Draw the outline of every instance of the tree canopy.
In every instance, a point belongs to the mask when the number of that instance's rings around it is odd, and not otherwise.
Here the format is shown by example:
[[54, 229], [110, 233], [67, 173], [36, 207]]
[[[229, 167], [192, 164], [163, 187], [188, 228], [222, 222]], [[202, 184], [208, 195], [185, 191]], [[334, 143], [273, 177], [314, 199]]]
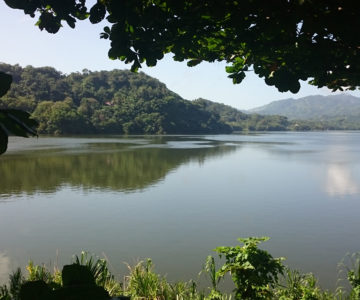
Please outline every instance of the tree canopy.
[[178, 95], [166, 88], [165, 84], [141, 72], [135, 73], [125, 70], [120, 70], [93, 72], [86, 70], [65, 75], [53, 68], [49, 67], [36, 68], [29, 66], [23, 68], [18, 65], [0, 64], [0, 71], [12, 75], [13, 81], [11, 88], [0, 100], [0, 107], [7, 109], [19, 109], [31, 112], [33, 117], [39, 124], [37, 129], [39, 133], [56, 134], [102, 133], [110, 134], [183, 134], [228, 133], [232, 130], [230, 126], [221, 121], [218, 114], [208, 111], [196, 103], [183, 99]]
[[44, 0], [4, 0], [8, 6], [21, 10], [33, 17], [38, 18], [37, 25], [50, 33], [56, 33], [65, 21], [73, 29], [77, 20], [89, 19], [93, 23], [98, 23], [106, 19], [108, 23], [100, 37], [111, 40], [111, 46], [108, 54], [111, 59], [118, 59], [132, 64], [132, 70], [136, 70], [144, 63], [149, 66], [154, 66], [167, 53], [171, 53], [176, 61], [187, 61], [188, 66], [194, 66], [202, 62], [224, 61], [228, 63], [226, 70], [234, 83], [240, 83], [251, 70], [264, 79], [266, 84], [275, 86], [280, 92], [289, 91], [296, 93], [300, 88], [300, 80], [308, 80], [312, 84], [319, 87], [327, 87], [333, 90], [354, 90], [360, 86], [360, 1], [322, 0], [313, 1], [309, 0], [206, 0], [202, 1], [184, 0], [134, 0], [130, 1], [108, 0], [99, 0], [88, 8], [86, 0], [68, 0], [64, 1]]

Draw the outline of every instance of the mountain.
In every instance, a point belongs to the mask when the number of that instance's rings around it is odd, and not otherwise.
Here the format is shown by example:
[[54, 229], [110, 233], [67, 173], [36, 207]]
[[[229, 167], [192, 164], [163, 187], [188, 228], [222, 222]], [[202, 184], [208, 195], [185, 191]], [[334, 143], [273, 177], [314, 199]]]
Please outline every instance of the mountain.
[[291, 127], [291, 122], [289, 122], [287, 118], [283, 116], [275, 115], [266, 116], [257, 114], [246, 114], [239, 110], [227, 105], [214, 102], [205, 99], [199, 98], [200, 99], [194, 100], [194, 102], [208, 112], [218, 114], [221, 121], [229, 125], [236, 131], [279, 131], [294, 130], [296, 129]]
[[344, 93], [344, 94], [325, 96], [318, 95], [305, 97], [297, 99], [292, 98], [271, 102], [270, 104], [249, 110], [248, 112], [266, 115], [280, 115], [288, 117], [289, 119], [306, 120], [323, 120], [325, 121], [334, 120], [338, 118], [346, 118], [350, 120], [360, 117], [360, 98], [355, 97]]

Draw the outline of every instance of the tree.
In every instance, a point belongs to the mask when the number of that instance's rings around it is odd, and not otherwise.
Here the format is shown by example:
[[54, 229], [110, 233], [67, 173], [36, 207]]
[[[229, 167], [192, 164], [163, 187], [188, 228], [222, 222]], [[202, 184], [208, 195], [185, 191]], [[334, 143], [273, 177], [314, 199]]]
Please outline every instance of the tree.
[[244, 300], [249, 299], [253, 300], [270, 299], [274, 298], [272, 289], [278, 282], [278, 276], [283, 273], [284, 267], [282, 263], [283, 258], [274, 258], [266, 251], [258, 248], [258, 244], [269, 239], [268, 237], [250, 237], [245, 239], [241, 238], [237, 239], [245, 245], [241, 246], [227, 247], [229, 246], [218, 247], [214, 250], [221, 256], [225, 256], [226, 262], [216, 273], [216, 278], [222, 278], [225, 274], [230, 273], [233, 281], [236, 287], [234, 291], [235, 293], [235, 300]]
[[[37, 126], [37, 122], [31, 119], [29, 113], [20, 110], [12, 109], [0, 109], [0, 155], [4, 153], [7, 149], [8, 141], [8, 137], [11, 133], [18, 136], [27, 137], [31, 135], [36, 135], [35, 127]], [[0, 72], [0, 97], [6, 94], [10, 87], [12, 82], [12, 78], [10, 75]]]
[[77, 20], [85, 20], [88, 16], [92, 23], [99, 23], [105, 19], [112, 25], [104, 27], [101, 38], [110, 39], [111, 47], [108, 54], [111, 59], [119, 59], [132, 64], [132, 70], [137, 70], [143, 62], [152, 67], [167, 53], [174, 53], [174, 59], [180, 61], [187, 60], [188, 66], [194, 66], [202, 62], [225, 61], [229, 64], [226, 70], [235, 83], [240, 83], [251, 69], [269, 85], [273, 85], [280, 91], [290, 91], [296, 93], [300, 87], [299, 80], [310, 80], [311, 84], [320, 87], [326, 86], [334, 91], [339, 90], [352, 90], [360, 87], [360, 20], [359, 16], [360, 2], [356, 1], [326, 0], [242, 0], [206, 0], [202, 1], [184, 0], [135, 0], [131, 1], [99, 0], [88, 10], [85, 0], [68, 0], [64, 1], [44, 0], [5, 0], [6, 4], [13, 8], [20, 9], [32, 17], [38, 16], [37, 26], [41, 29], [56, 34], [65, 20], [70, 27], [74, 28]]

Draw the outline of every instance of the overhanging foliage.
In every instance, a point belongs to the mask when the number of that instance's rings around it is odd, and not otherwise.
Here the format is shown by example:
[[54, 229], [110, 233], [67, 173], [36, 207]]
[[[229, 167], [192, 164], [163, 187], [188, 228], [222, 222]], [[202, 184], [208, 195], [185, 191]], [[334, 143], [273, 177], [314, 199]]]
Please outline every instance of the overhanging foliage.
[[[36, 135], [36, 130], [37, 122], [30, 118], [30, 114], [24, 111], [15, 109], [0, 109], [0, 155], [4, 153], [7, 149], [8, 141], [8, 136], [11, 134], [18, 136], [27, 137]], [[10, 75], [0, 72], [0, 97], [6, 94], [10, 87], [12, 82], [12, 78]]]
[[65, 22], [74, 29], [76, 21], [89, 18], [92, 23], [98, 23], [106, 19], [111, 25], [105, 27], [100, 37], [112, 41], [108, 56], [112, 59], [118, 59], [132, 64], [132, 70], [136, 70], [144, 63], [152, 67], [167, 53], [172, 53], [177, 61], [187, 60], [188, 66], [194, 66], [202, 62], [225, 61], [229, 64], [226, 70], [234, 83], [240, 83], [245, 77], [247, 71], [252, 70], [269, 85], [274, 85], [280, 92], [289, 91], [296, 93], [300, 87], [299, 80], [310, 80], [311, 84], [320, 87], [326, 86], [334, 91], [338, 90], [357, 89], [360, 85], [360, 17], [360, 1], [322, 0], [315, 1], [307, 0], [246, 0], [242, 1], [218, 0], [197, 1], [183, 0], [134, 0], [130, 1], [100, 0], [90, 8], [86, 7], [86, 0], [68, 0], [64, 1], [42, 0], [4, 0], [10, 7], [20, 9], [33, 17], [37, 16], [39, 28], [55, 34]]

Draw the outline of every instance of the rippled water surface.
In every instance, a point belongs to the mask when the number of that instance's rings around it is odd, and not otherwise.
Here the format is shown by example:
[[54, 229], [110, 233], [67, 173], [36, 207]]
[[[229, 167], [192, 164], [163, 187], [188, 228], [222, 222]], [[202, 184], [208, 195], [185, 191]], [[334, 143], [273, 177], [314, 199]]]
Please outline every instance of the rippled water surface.
[[276, 256], [284, 256], [288, 265], [306, 272], [315, 272], [324, 287], [334, 288], [337, 275], [337, 265], [347, 252], [360, 251], [360, 132], [325, 132], [321, 133], [276, 133], [248, 135], [181, 136], [93, 137], [79, 137], [26, 139], [11, 138], [8, 153], [0, 157], [0, 277], [2, 281], [13, 268], [25, 265], [30, 258], [37, 263], [58, 264], [68, 263], [72, 255], [84, 250], [101, 255], [106, 254], [116, 275], [126, 273], [124, 262], [133, 262], [139, 258], [152, 257], [157, 270], [173, 280], [196, 278], [206, 257], [216, 246], [236, 244], [236, 237], [257, 236], [270, 236], [271, 240], [262, 246]]

